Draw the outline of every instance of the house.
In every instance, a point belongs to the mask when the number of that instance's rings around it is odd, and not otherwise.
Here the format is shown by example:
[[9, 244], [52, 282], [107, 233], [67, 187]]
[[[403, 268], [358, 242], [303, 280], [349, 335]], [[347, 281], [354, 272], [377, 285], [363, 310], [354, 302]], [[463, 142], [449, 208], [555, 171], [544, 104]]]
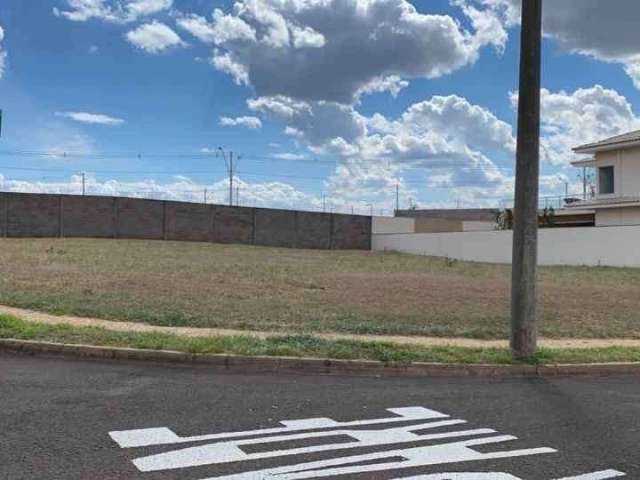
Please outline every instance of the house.
[[589, 144], [580, 146], [573, 149], [576, 154], [585, 155], [592, 157], [571, 162], [573, 166], [584, 169], [595, 168], [596, 180], [595, 190], [590, 198], [570, 204], [569, 209], [594, 210], [596, 226], [640, 225], [640, 131], [635, 131]]

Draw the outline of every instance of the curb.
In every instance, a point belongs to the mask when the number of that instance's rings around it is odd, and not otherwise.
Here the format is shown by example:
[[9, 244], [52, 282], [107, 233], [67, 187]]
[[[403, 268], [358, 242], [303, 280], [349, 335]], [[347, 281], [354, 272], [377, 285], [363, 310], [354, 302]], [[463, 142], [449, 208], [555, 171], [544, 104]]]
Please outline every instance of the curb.
[[640, 363], [570, 364], [544, 365], [479, 365], [424, 363], [400, 364], [402, 363], [356, 360], [339, 360], [308, 358], [278, 357], [253, 357], [225, 354], [193, 354], [174, 351], [158, 350], [145, 350], [129, 348], [96, 346], [10, 339], [0, 339], [0, 351], [32, 355], [52, 355], [68, 357], [111, 360], [140, 361], [212, 367], [235, 373], [270, 373], [316, 375], [400, 377], [538, 377], [573, 376], [634, 375], [640, 375]]

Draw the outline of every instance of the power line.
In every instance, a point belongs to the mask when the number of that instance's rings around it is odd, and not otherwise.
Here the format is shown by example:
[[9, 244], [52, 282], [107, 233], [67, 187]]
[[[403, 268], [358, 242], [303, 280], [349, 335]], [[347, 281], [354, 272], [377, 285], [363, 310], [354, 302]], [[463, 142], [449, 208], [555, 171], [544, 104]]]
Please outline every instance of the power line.
[[[21, 150], [9, 151], [0, 151], [0, 156], [44, 157], [57, 158], [80, 158], [103, 159], [128, 159], [135, 158], [139, 160], [154, 158], [209, 159], [215, 155], [215, 151], [207, 152], [142, 153], [136, 152], [94, 153], [53, 152]], [[352, 164], [349, 160], [341, 161], [334, 159], [303, 159], [299, 158], [289, 159], [284, 159], [273, 156], [245, 155], [244, 160], [254, 163], [269, 162], [301, 163], [308, 165], [332, 165], [343, 166], [347, 168], [352, 167], [365, 171], [369, 168], [378, 168], [386, 166], [379, 162], [371, 165]], [[409, 160], [397, 166], [404, 170], [422, 170], [459, 168], [471, 171], [475, 170], [486, 171], [511, 171], [507, 167], [476, 165], [458, 162], [431, 162], [425, 165], [419, 165], [411, 164]], [[417, 158], [411, 161], [423, 161], [424, 159]]]

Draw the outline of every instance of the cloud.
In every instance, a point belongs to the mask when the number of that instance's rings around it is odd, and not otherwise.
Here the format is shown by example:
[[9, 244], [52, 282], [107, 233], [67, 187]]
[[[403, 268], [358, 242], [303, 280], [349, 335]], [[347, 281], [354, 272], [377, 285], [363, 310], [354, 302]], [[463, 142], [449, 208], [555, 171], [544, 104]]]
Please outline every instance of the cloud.
[[185, 30], [203, 42], [211, 44], [222, 44], [233, 41], [255, 41], [256, 37], [256, 31], [249, 25], [239, 18], [225, 15], [223, 11], [219, 9], [215, 9], [213, 15], [213, 23], [209, 23], [206, 18], [193, 14], [184, 16], [177, 21], [178, 26]]
[[298, 160], [303, 160], [309, 157], [303, 154], [299, 154], [287, 152], [286, 153], [282, 153], [274, 154], [271, 156], [276, 159], [283, 160], [289, 160], [293, 161]]
[[[572, 148], [583, 144], [590, 143], [623, 133], [640, 129], [640, 118], [635, 114], [629, 101], [615, 90], [596, 85], [594, 87], [579, 89], [573, 92], [560, 91], [552, 92], [543, 88], [541, 97], [542, 117], [542, 134], [541, 143], [543, 160], [558, 166], [566, 166], [573, 158]], [[511, 97], [513, 108], [517, 107], [517, 93], [512, 93]]]
[[47, 131], [40, 134], [40, 142], [43, 146], [43, 150], [52, 158], [58, 159], [73, 158], [68, 155], [90, 155], [96, 152], [94, 139], [75, 128], [67, 128], [61, 125], [51, 125]]
[[[228, 200], [229, 183], [227, 179], [208, 184], [198, 183], [187, 177], [178, 176], [163, 184], [151, 179], [125, 182], [113, 179], [101, 181], [93, 174], [87, 173], [85, 179], [86, 192], [91, 195], [114, 196], [125, 196], [137, 198], [145, 198], [195, 202], [203, 202], [205, 189], [207, 190], [207, 203], [227, 204]], [[277, 182], [248, 182], [240, 177], [234, 177], [234, 186], [239, 187], [241, 205], [265, 207], [306, 209], [319, 210], [322, 204], [321, 197], [304, 192], [287, 183]], [[0, 190], [12, 192], [71, 194], [78, 194], [82, 192], [82, 176], [73, 174], [68, 180], [56, 181], [33, 181], [13, 180], [0, 175]]]
[[56, 16], [61, 17], [74, 22], [85, 22], [92, 19], [98, 19], [112, 23], [127, 23], [134, 22], [143, 17], [155, 14], [170, 9], [173, 5], [173, 0], [66, 0], [68, 10], [62, 10], [54, 6], [53, 11]]
[[101, 114], [82, 112], [56, 112], [56, 116], [70, 119], [81, 123], [112, 126], [118, 126], [124, 124], [125, 120]]
[[127, 40], [133, 45], [151, 54], [157, 54], [174, 47], [183, 47], [187, 45], [173, 30], [166, 25], [157, 21], [142, 25], [126, 34]]
[[242, 126], [251, 129], [259, 129], [262, 127], [262, 123], [260, 119], [256, 117], [250, 116], [244, 116], [235, 118], [227, 117], [220, 117], [220, 126]]
[[3, 79], [6, 64], [7, 52], [3, 49], [2, 44], [2, 43], [4, 39], [4, 31], [1, 25], [0, 28], [0, 79]]
[[382, 192], [395, 193], [395, 185], [400, 184], [404, 191], [412, 190], [403, 179], [408, 171], [417, 169], [422, 172], [424, 179], [423, 187], [475, 189], [478, 196], [497, 191], [508, 192], [512, 185], [512, 178], [497, 166], [491, 158], [513, 159], [515, 151], [515, 140], [512, 127], [485, 109], [457, 95], [434, 97], [411, 106], [397, 118], [388, 118], [378, 113], [368, 117], [361, 114], [354, 107], [332, 102], [306, 102], [283, 97], [265, 97], [248, 100], [249, 108], [281, 121], [285, 126], [285, 132], [306, 145], [315, 154], [336, 156], [340, 163], [327, 182], [327, 190], [338, 196], [351, 199], [378, 195]]
[[321, 147], [333, 140], [342, 139], [350, 143], [355, 141], [366, 134], [366, 127], [364, 119], [352, 107], [332, 102], [306, 102], [293, 100], [287, 97], [263, 97], [249, 100], [248, 105], [251, 110], [267, 114], [285, 123], [288, 128], [288, 133], [293, 136], [303, 136], [306, 142], [314, 146]]
[[[637, 20], [640, 16], [640, 3], [636, 0], [617, 0], [613, 2], [598, 0], [581, 0], [579, 1], [560, 1], [548, 2], [543, 9], [543, 23], [545, 35], [556, 40], [562, 49], [574, 53], [588, 56], [604, 62], [622, 64], [625, 70], [635, 83], [636, 87], [640, 88], [640, 45], [637, 34]], [[495, 15], [500, 16], [507, 27], [518, 24], [520, 20], [520, 0], [472, 0], [476, 4], [480, 4], [486, 8], [485, 12], [493, 11]]]
[[[475, 62], [482, 47], [490, 44], [502, 50], [507, 36], [499, 21], [489, 22], [471, 17], [472, 30], [464, 29], [459, 21], [450, 16], [420, 13], [408, 0], [235, 0], [230, 14], [216, 8], [210, 20], [194, 15], [185, 16], [177, 23], [201, 40], [215, 46], [212, 62], [216, 68], [233, 76], [237, 83], [251, 85], [259, 97], [287, 97], [305, 101], [327, 101], [353, 105], [362, 94], [386, 90], [396, 93], [412, 78], [438, 78]], [[471, 13], [473, 9], [465, 8], [464, 13]]]

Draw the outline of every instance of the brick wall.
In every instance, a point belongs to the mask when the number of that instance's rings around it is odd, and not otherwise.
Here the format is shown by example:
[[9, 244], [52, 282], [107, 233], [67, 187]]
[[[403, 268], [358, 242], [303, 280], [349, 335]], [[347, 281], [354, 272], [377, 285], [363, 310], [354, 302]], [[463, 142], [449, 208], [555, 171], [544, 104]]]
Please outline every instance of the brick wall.
[[125, 238], [233, 243], [298, 248], [333, 249], [358, 249], [369, 250], [371, 246], [371, 217], [284, 210], [238, 207], [140, 199], [111, 197], [10, 193], [0, 193], [0, 237], [76, 237]]

